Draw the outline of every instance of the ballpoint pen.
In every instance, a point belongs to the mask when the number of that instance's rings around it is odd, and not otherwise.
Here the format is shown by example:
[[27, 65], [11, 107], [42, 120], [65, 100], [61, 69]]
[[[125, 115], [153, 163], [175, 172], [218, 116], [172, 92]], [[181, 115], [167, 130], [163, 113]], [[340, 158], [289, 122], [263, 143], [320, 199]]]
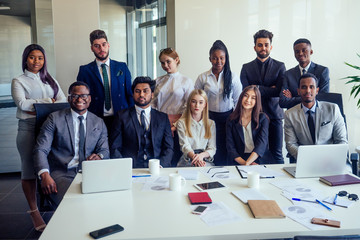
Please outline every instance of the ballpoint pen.
[[292, 198], [292, 200], [297, 201], [309, 202], [314, 203], [318, 203], [316, 201], [304, 200], [297, 198]]
[[330, 211], [332, 211], [332, 209], [317, 199], [316, 198], [316, 202], [323, 206]]
[[260, 179], [266, 179], [271, 178], [275, 178], [275, 176], [263, 176], [265, 177], [260, 177]]
[[338, 194], [336, 194], [334, 200], [333, 199], [333, 204], [336, 205], [336, 202]]
[[145, 177], [151, 177], [151, 175], [133, 175], [132, 178]]

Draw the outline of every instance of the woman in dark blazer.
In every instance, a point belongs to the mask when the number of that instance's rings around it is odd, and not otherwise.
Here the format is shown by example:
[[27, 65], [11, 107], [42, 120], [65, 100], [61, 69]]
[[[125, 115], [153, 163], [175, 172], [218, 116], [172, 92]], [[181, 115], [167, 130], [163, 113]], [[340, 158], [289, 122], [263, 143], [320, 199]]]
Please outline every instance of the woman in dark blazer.
[[251, 165], [263, 163], [262, 158], [268, 147], [268, 136], [269, 120], [266, 114], [262, 112], [261, 99], [261, 95], [257, 86], [253, 85], [250, 85], [243, 90], [240, 96], [235, 109], [233, 113], [230, 115], [226, 125], [226, 142], [229, 160], [234, 165], [240, 164], [241, 165]]

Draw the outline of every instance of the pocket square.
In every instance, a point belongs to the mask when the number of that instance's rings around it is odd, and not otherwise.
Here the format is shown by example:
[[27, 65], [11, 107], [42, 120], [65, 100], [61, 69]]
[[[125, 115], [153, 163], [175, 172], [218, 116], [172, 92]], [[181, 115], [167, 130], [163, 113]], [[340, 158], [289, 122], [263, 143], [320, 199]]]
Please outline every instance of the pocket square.
[[330, 123], [332, 121], [326, 121], [321, 123], [321, 127], [326, 125]]
[[117, 76], [123, 75], [123, 73], [120, 69], [119, 72], [118, 71]]

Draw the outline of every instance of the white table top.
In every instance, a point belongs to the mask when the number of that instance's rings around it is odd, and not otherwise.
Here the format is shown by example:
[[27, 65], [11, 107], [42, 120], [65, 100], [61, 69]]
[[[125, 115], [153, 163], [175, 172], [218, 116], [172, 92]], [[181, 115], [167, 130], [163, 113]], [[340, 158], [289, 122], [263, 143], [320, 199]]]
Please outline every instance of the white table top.
[[[349, 208], [333, 207], [333, 212], [322, 210], [328, 215], [341, 222], [341, 228], [324, 227], [320, 230], [313, 231], [287, 217], [283, 219], [255, 219], [247, 205], [243, 203], [231, 194], [231, 191], [247, 188], [247, 180], [240, 177], [233, 165], [225, 167], [236, 175], [237, 179], [225, 179], [220, 181], [228, 188], [209, 192], [213, 202], [223, 202], [234, 211], [241, 216], [242, 220], [237, 222], [214, 227], [210, 227], [201, 220], [199, 216], [191, 214], [190, 203], [187, 196], [188, 192], [198, 192], [192, 184], [211, 181], [200, 172], [198, 180], [188, 180], [186, 185], [180, 192], [167, 191], [141, 191], [143, 183], [133, 183], [132, 190], [90, 194], [81, 194], [80, 184], [81, 180], [81, 174], [77, 175], [61, 203], [39, 239], [91, 239], [89, 232], [115, 224], [119, 224], [124, 227], [125, 231], [108, 236], [102, 239], [217, 239], [288, 238], [298, 235], [337, 235], [360, 234], [359, 218], [360, 214], [360, 201], [356, 202]], [[303, 183], [320, 189], [331, 196], [343, 190], [360, 195], [359, 185], [351, 185], [331, 187], [319, 182], [318, 178], [299, 179]], [[287, 207], [293, 204], [281, 194], [281, 190], [269, 183], [272, 179], [260, 179], [260, 186], [259, 191], [277, 202], [280, 207]], [[161, 169], [160, 176], [168, 176], [169, 173], [175, 172], [180, 168]], [[148, 174], [148, 169], [134, 169], [133, 174]], [[269, 167], [281, 172], [284, 165], [268, 165]], [[289, 174], [274, 179], [292, 179]]]

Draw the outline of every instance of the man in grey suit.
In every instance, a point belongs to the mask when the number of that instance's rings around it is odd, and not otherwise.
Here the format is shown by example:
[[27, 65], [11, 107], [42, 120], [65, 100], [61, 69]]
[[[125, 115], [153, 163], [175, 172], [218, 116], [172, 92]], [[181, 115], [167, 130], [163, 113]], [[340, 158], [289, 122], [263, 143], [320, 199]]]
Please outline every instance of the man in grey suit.
[[85, 160], [99, 160], [105, 158], [109, 158], [109, 150], [107, 134], [107, 129], [102, 119], [87, 110], [91, 101], [90, 90], [87, 84], [83, 82], [74, 82], [69, 88], [69, 94], [68, 101], [70, 104], [71, 108], [58, 111], [51, 113], [41, 128], [34, 151], [35, 168], [41, 180], [41, 186], [44, 193], [50, 195], [55, 205], [59, 204], [72, 181], [81, 167], [81, 162]]
[[290, 162], [296, 162], [299, 145], [338, 144], [347, 143], [347, 134], [344, 120], [340, 112], [338, 105], [332, 103], [316, 101], [316, 95], [319, 93], [318, 80], [314, 74], [306, 73], [299, 78], [298, 94], [301, 98], [301, 103], [286, 111], [285, 114], [285, 122], [284, 126], [285, 130], [285, 137], [286, 147], [290, 155]]
[[280, 98], [279, 103], [280, 107], [289, 109], [294, 106], [301, 102], [301, 98], [297, 92], [298, 85], [298, 81], [301, 75], [305, 73], [311, 73], [315, 75], [319, 81], [319, 85], [318, 85], [320, 93], [329, 93], [329, 70], [328, 68], [315, 63], [311, 61], [311, 56], [313, 52], [311, 45], [311, 43], [308, 39], [300, 38], [294, 42], [293, 46], [295, 58], [300, 64], [286, 71], [283, 77], [282, 89], [280, 93]]

